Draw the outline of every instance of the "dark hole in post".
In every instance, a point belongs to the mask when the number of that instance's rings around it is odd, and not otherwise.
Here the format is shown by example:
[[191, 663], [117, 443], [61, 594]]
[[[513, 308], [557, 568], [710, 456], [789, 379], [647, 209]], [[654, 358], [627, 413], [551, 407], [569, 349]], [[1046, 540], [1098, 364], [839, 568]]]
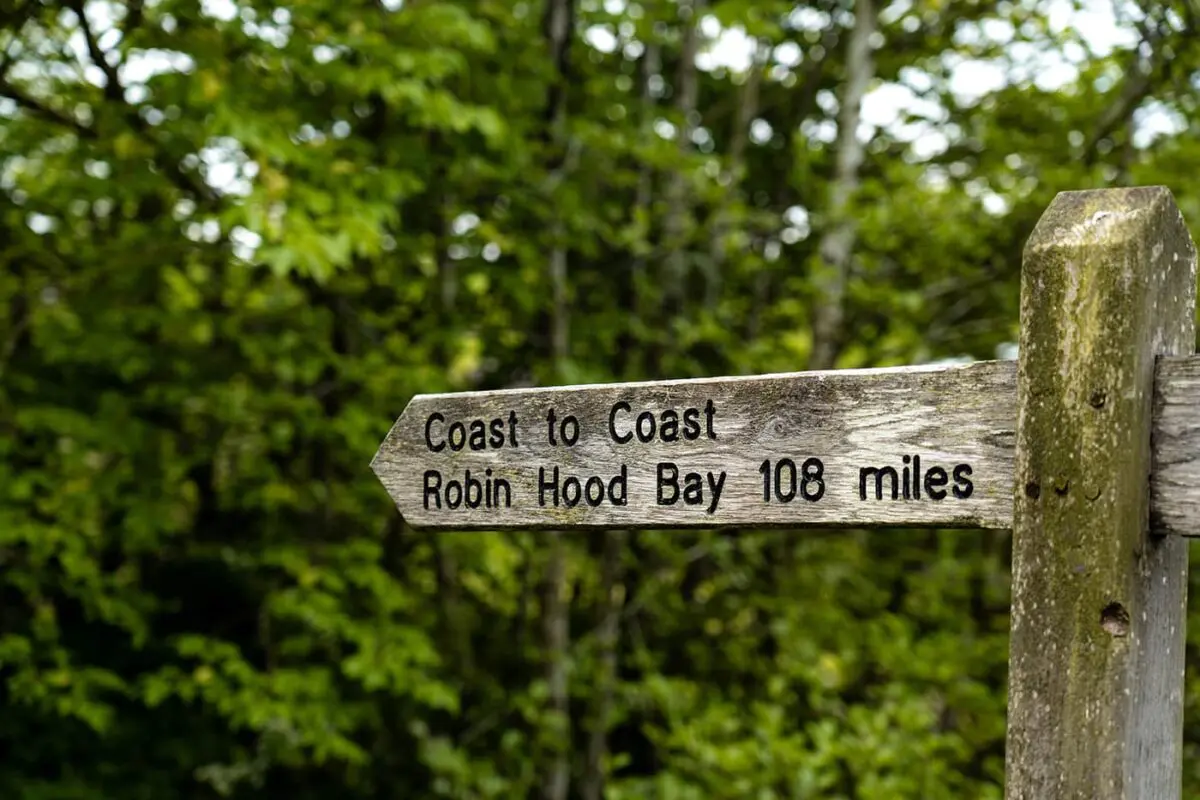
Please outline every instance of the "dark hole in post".
[[1121, 603], [1113, 602], [1105, 606], [1101, 612], [1101, 626], [1104, 631], [1115, 637], [1124, 637], [1129, 633], [1130, 616]]
[[1040, 487], [1038, 483], [1034, 482], [1028, 482], [1025, 487], [1025, 492], [1028, 498], [1036, 500], [1040, 497]]
[[1093, 391], [1090, 397], [1089, 401], [1092, 407], [1098, 409], [1103, 408], [1106, 402], [1106, 393], [1102, 390], [1096, 389], [1098, 390]]

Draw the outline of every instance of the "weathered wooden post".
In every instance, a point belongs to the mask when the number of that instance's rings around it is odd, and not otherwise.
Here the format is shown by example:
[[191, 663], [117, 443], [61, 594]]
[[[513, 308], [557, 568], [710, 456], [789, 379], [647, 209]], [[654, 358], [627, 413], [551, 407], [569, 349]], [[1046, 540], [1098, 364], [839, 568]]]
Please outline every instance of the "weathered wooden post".
[[1088, 799], [1160, 800], [1180, 797], [1187, 548], [1186, 538], [1150, 534], [1151, 423], [1156, 355], [1193, 353], [1196, 251], [1170, 192], [1159, 187], [1061, 193], [1039, 222], [1025, 250], [1022, 284], [1014, 519], [1013, 591], [1006, 794], [1008, 800]]
[[1015, 536], [1006, 793], [1008, 800], [1163, 800], [1180, 796], [1187, 539], [1200, 534], [1200, 357], [1193, 356], [1196, 252], [1169, 191], [1156, 187], [1061, 194], [1043, 216], [1027, 246], [1022, 284], [1020, 362], [991, 362], [417, 396], [405, 407], [371, 464], [411, 526], [433, 530], [854, 526], [1013, 528]]

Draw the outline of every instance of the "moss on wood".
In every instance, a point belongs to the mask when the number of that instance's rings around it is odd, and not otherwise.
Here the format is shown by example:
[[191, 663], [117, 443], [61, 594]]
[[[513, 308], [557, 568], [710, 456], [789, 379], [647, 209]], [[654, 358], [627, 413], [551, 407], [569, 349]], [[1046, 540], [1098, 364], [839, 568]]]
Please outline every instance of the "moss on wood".
[[1155, 355], [1191, 351], [1195, 286], [1195, 250], [1168, 190], [1156, 187], [1060, 194], [1041, 219], [1026, 248], [1021, 300], [1022, 325], [1018, 385], [1019, 401], [1014, 512], [1014, 590], [1010, 675], [1008, 798], [1163, 798], [1179, 796], [1185, 541], [1175, 538], [1156, 540], [1148, 536], [1151, 407]]

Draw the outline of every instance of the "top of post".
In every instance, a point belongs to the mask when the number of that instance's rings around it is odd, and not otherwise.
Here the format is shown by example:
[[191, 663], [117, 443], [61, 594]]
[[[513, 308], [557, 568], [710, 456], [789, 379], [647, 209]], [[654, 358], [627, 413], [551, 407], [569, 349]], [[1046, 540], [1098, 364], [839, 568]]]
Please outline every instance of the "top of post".
[[1038, 251], [1100, 245], [1115, 245], [1127, 242], [1148, 228], [1162, 226], [1166, 235], [1181, 233], [1187, 249], [1194, 253], [1194, 247], [1187, 232], [1186, 224], [1170, 190], [1163, 186], [1148, 186], [1096, 190], [1060, 192], [1039, 220], [1026, 244], [1026, 257]]

